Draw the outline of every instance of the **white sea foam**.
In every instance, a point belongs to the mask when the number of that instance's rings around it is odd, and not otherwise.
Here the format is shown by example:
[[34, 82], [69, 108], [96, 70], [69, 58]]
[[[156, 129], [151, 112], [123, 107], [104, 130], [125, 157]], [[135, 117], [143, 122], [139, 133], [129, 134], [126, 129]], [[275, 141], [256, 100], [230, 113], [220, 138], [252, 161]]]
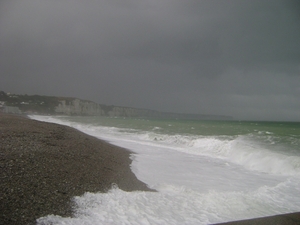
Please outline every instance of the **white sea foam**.
[[222, 140], [215, 138], [202, 138], [194, 140], [192, 146], [194, 148], [186, 149], [184, 151], [191, 151], [195, 154], [207, 155], [212, 157], [217, 158], [223, 159], [236, 164], [241, 165], [250, 170], [254, 170], [272, 174], [291, 175], [300, 175], [300, 156], [292, 156], [286, 155], [282, 153], [272, 151], [268, 149], [264, 146], [250, 139], [246, 136], [240, 136], [232, 140]]
[[[123, 129], [112, 127], [95, 126], [83, 124], [62, 120], [64, 117], [31, 116], [35, 119], [67, 125], [99, 138], [102, 138], [122, 147], [126, 147], [139, 153], [142, 152], [141, 145], [143, 149], [151, 149], [148, 151], [153, 151], [153, 149], [159, 149], [163, 150], [170, 149], [192, 155], [205, 156], [215, 159], [220, 159], [230, 163], [234, 163], [242, 166], [249, 170], [259, 171], [261, 172], [280, 175], [300, 175], [300, 156], [294, 156], [286, 155], [281, 152], [273, 152], [249, 137], [245, 135], [236, 136], [235, 138], [217, 137], [212, 137], [185, 135], [180, 134], [176, 135], [160, 134], [151, 131], [138, 133], [134, 132], [130, 132], [134, 129]], [[158, 129], [156, 126], [154, 130]]]
[[216, 158], [240, 165], [250, 170], [273, 174], [288, 175], [300, 175], [300, 156], [290, 156], [277, 152], [273, 152], [262, 145], [246, 136], [238, 136], [233, 139], [224, 138], [193, 136], [176, 135], [158, 134], [150, 132], [137, 135], [133, 138], [132, 136], [130, 142], [142, 143], [145, 140], [144, 144], [150, 145], [154, 147], [171, 148], [174, 150], [194, 155], [199, 155], [211, 157], [215, 159]]
[[294, 211], [300, 208], [300, 198], [292, 199], [288, 199], [292, 202], [287, 202], [282, 199], [280, 194], [281, 190], [287, 187], [289, 180], [272, 188], [264, 186], [255, 191], [249, 192], [218, 192], [212, 191], [205, 193], [200, 193], [187, 188], [165, 185], [160, 186], [158, 193], [144, 192], [125, 192], [117, 188], [112, 189], [107, 193], [87, 193], [74, 199], [77, 206], [75, 214], [73, 218], [64, 218], [52, 215], [38, 219], [38, 224], [43, 225], [47, 224], [68, 225], [79, 225], [84, 224], [88, 225], [107, 224], [187, 224], [208, 224], [229, 221], [233, 219], [242, 219], [265, 216]]
[[125, 192], [115, 187], [107, 193], [87, 194], [74, 198], [77, 206], [74, 218], [64, 218], [57, 216], [49, 216], [39, 219], [39, 224], [192, 224], [204, 224], [221, 222], [299, 211], [300, 207], [300, 162], [299, 157], [287, 155], [272, 151], [249, 136], [245, 135], [228, 137], [224, 136], [202, 136], [178, 134], [174, 135], [159, 133], [162, 129], [155, 128], [149, 131], [140, 131], [72, 122], [63, 117], [51, 117], [31, 116], [35, 119], [68, 125], [89, 134], [106, 140], [112, 143], [129, 149], [137, 153], [131, 156], [133, 160], [131, 167], [137, 178], [158, 191], [154, 193], [148, 192]]

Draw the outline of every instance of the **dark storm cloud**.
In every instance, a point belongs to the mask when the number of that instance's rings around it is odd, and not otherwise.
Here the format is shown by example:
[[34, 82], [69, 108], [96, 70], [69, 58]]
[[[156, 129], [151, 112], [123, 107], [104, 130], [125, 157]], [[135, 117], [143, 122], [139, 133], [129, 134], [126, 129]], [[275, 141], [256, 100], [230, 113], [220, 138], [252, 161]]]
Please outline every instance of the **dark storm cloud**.
[[28, 0], [22, 1], [7, 1], [0, 2], [0, 56], [1, 76], [0, 89], [17, 93], [39, 94], [73, 96], [92, 100], [102, 103], [180, 112], [218, 114], [227, 114], [239, 119], [269, 119], [300, 120], [300, 23], [299, 6], [298, 1], [264, 0], [236, 0], [220, 1], [216, 0], [162, 1], [139, 1], [135, 0], [109, 1], [77, 1], [73, 0], [55, 1]]

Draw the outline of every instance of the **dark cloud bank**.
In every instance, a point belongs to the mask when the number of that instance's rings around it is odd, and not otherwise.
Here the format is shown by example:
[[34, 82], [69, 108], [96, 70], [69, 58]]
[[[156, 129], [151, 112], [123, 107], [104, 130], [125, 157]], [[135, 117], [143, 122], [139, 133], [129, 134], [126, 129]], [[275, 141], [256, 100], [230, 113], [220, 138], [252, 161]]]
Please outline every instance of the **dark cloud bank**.
[[230, 115], [237, 119], [290, 120], [300, 121], [300, 9], [298, 1], [280, 0], [189, 0], [185, 1], [177, 0], [136, 0], [102, 1], [90, 0], [86, 1], [72, 0], [53, 1], [43, 0], [1, 0], [0, 5], [0, 90], [21, 94], [33, 94], [71, 96], [87, 99], [100, 103], [186, 113], [217, 114]]

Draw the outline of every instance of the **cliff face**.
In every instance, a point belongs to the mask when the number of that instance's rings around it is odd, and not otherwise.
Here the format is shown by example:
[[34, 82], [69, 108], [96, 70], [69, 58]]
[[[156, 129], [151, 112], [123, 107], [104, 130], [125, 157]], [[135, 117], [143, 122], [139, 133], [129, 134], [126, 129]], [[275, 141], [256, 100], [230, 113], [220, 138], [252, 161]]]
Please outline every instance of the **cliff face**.
[[20, 109], [18, 107], [8, 106], [3, 106], [5, 107], [0, 107], [2, 108], [2, 112], [7, 113], [17, 114], [21, 114], [22, 113]]
[[74, 100], [63, 100], [59, 101], [58, 105], [54, 108], [55, 113], [59, 114], [72, 115], [94, 116], [98, 116], [121, 117], [142, 117], [151, 116], [149, 112], [151, 112], [151, 110], [139, 109], [127, 107], [111, 106], [103, 105], [94, 103], [94, 102], [77, 99], [72, 99]]
[[31, 95], [33, 96], [11, 94], [0, 91], [0, 111], [12, 113], [45, 114], [58, 114], [67, 115], [90, 116], [98, 116], [121, 117], [159, 118], [180, 119], [203, 120], [229, 120], [233, 118], [227, 116], [211, 115], [192, 114], [170, 113], [144, 109], [140, 109], [128, 107], [110, 106], [95, 103], [95, 102], [73, 98], [49, 96]]
[[78, 99], [74, 99], [74, 100], [68, 102], [65, 100], [60, 101], [54, 110], [56, 113], [70, 115], [80, 115], [93, 116], [100, 115], [98, 116], [103, 116], [105, 115], [104, 111], [99, 104], [97, 104], [93, 102], [86, 101], [82, 101]]
[[160, 118], [181, 119], [204, 120], [228, 120], [232, 119], [231, 117], [215, 115], [188, 114], [173, 113], [161, 112], [152, 110], [132, 108], [128, 107], [110, 106], [103, 105], [88, 101], [76, 99], [70, 101], [62, 100], [55, 109], [55, 112], [59, 114], [74, 115], [100, 116], [119, 117], [141, 117]]

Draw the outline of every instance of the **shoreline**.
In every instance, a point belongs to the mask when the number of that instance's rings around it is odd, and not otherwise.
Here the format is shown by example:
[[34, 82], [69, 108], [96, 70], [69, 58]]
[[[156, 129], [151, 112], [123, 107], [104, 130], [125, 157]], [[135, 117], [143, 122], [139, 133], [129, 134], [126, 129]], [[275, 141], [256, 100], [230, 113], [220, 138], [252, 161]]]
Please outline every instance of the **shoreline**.
[[115, 182], [121, 190], [127, 191], [155, 191], [148, 188], [145, 184], [138, 180], [131, 170], [130, 165], [132, 161], [130, 157], [131, 152], [125, 149], [118, 147], [69, 127], [56, 124], [37, 121], [22, 116], [0, 113], [0, 153], [1, 179], [0, 190], [2, 194], [1, 201], [1, 212], [0, 221], [4, 224], [35, 224], [38, 218], [52, 214], [66, 217], [72, 215], [72, 197], [82, 195], [86, 192], [107, 192]]
[[[16, 115], [0, 113], [0, 158], [1, 176], [0, 188], [1, 194], [0, 213], [0, 224], [36, 224], [36, 219], [52, 214], [65, 217], [72, 216], [72, 197], [80, 196], [87, 192], [107, 192], [114, 182], [119, 188], [125, 191], [155, 191], [148, 188], [145, 184], [138, 180], [131, 170], [130, 165], [132, 161], [130, 157], [131, 151], [110, 144], [104, 141], [86, 134], [67, 126], [33, 120], [23, 115]], [[300, 224], [300, 212], [278, 215], [220, 223], [225, 225], [276, 224], [284, 225]]]

